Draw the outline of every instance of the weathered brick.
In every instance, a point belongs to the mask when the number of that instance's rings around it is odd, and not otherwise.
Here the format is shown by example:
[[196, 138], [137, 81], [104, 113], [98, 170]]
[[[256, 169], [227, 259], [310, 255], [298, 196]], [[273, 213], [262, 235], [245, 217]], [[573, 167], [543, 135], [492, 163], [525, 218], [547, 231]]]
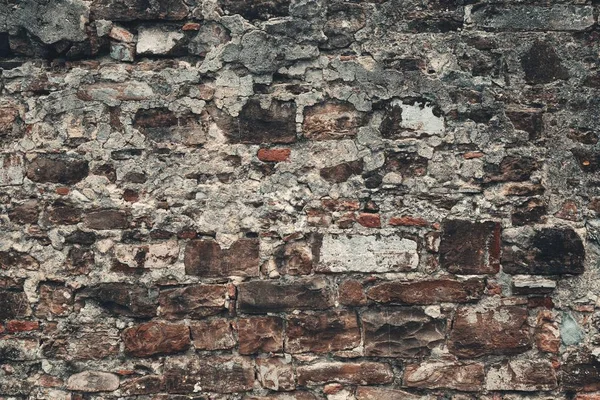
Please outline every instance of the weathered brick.
[[346, 280], [339, 284], [338, 291], [338, 299], [341, 304], [348, 306], [359, 306], [367, 304], [367, 297], [364, 290], [363, 286], [360, 281], [352, 279]]
[[39, 301], [35, 311], [36, 318], [51, 318], [54, 316], [67, 316], [72, 311], [74, 298], [72, 290], [63, 284], [56, 282], [42, 282], [39, 287]]
[[391, 383], [394, 378], [393, 372], [389, 364], [364, 361], [366, 362], [354, 363], [332, 362], [320, 362], [309, 365], [298, 366], [296, 370], [298, 377], [298, 384], [304, 386], [318, 385], [330, 382], [336, 382], [350, 384], [363, 385]]
[[213, 319], [215, 320], [201, 321], [197, 321], [191, 324], [190, 327], [192, 342], [196, 350], [216, 350], [233, 348], [236, 344], [230, 320], [224, 319]]
[[383, 237], [369, 236], [338, 236], [326, 235], [323, 239], [319, 264], [315, 269], [320, 272], [332, 272], [336, 273], [351, 272], [360, 272], [373, 273], [410, 271], [416, 269], [419, 259], [417, 243], [413, 240], [394, 236]]
[[448, 340], [448, 347], [451, 353], [462, 358], [471, 358], [486, 355], [493, 355], [516, 354], [524, 352], [531, 348], [531, 340], [529, 328], [527, 321], [527, 309], [517, 306], [501, 306], [495, 309], [480, 310], [475, 307], [464, 306], [457, 309]]
[[8, 216], [11, 222], [21, 224], [34, 224], [38, 221], [39, 211], [38, 200], [28, 200], [20, 204], [18, 204], [12, 207], [8, 213]]
[[29, 179], [35, 182], [46, 183], [74, 184], [86, 178], [89, 172], [88, 162], [79, 156], [73, 156], [61, 154], [38, 154], [33, 161], [28, 164], [26, 174]]
[[290, 391], [295, 389], [295, 373], [291, 362], [282, 357], [270, 357], [268, 358], [258, 358], [255, 360], [256, 364], [257, 377], [262, 387], [272, 390], [279, 391]]
[[569, 70], [564, 66], [560, 57], [555, 49], [551, 44], [544, 42], [536, 41], [531, 46], [521, 57], [521, 65], [525, 74], [525, 80], [531, 84], [543, 84], [552, 82], [558, 80], [567, 80], [569, 77]]
[[218, 314], [226, 310], [226, 298], [227, 290], [224, 285], [212, 285], [196, 284], [178, 288], [161, 290], [159, 297], [160, 309], [160, 315], [168, 319], [194, 318], [195, 319]]
[[366, 121], [366, 117], [365, 113], [357, 111], [353, 105], [347, 102], [331, 101], [304, 108], [304, 120], [302, 126], [303, 136], [312, 140], [326, 140], [339, 139], [356, 136], [360, 127], [364, 125]]
[[13, 269], [36, 270], [39, 268], [39, 264], [38, 260], [31, 256], [25, 253], [12, 250], [7, 251], [0, 251], [0, 269], [8, 270]]
[[388, 282], [376, 285], [367, 291], [367, 296], [371, 299], [379, 303], [400, 304], [433, 304], [443, 302], [453, 302], [457, 303], [472, 302], [480, 299], [483, 295], [485, 287], [485, 283], [483, 280], [474, 278], [463, 281], [444, 279], [416, 282], [403, 281], [397, 282]]
[[523, 250], [513, 245], [504, 245], [502, 257], [502, 263], [504, 272], [511, 274], [551, 275], [560, 274], [580, 274], [584, 272], [585, 251], [582, 240], [576, 232], [571, 229], [553, 228], [544, 228], [535, 232], [531, 240], [529, 249]]
[[441, 344], [445, 337], [445, 323], [441, 320], [435, 320], [425, 314], [422, 310], [415, 308], [399, 308], [392, 310], [372, 310], [362, 313], [361, 317], [364, 333], [364, 347], [366, 356], [391, 357], [401, 357], [410, 358], [430, 355], [431, 349]]
[[239, 344], [239, 354], [250, 354], [259, 353], [278, 352], [283, 350], [284, 334], [284, 322], [282, 318], [271, 316], [261, 317], [239, 318], [236, 324]]
[[240, 239], [233, 243], [228, 249], [222, 249], [216, 241], [212, 240], [199, 239], [190, 241], [187, 245], [185, 251], [184, 263], [186, 268], [186, 274], [209, 277], [224, 277], [233, 275], [238, 276], [257, 276], [259, 267], [259, 243], [258, 239]]
[[16, 291], [0, 290], [0, 320], [5, 320], [26, 317], [30, 315], [31, 311], [28, 299], [25, 293], [21, 291]]
[[333, 351], [356, 348], [360, 343], [360, 333], [356, 314], [354, 312], [338, 311], [333, 311], [322, 313], [303, 313], [295, 315], [291, 315], [287, 318], [286, 333], [286, 351], [290, 353], [312, 352], [317, 353], [325, 353]]
[[486, 379], [486, 390], [531, 391], [552, 390], [557, 387], [557, 378], [555, 370], [549, 360], [509, 360], [497, 365], [493, 365], [488, 372]]
[[150, 322], [129, 328], [123, 331], [122, 337], [125, 347], [126, 354], [136, 357], [147, 357], [157, 355], [172, 354], [186, 350], [190, 345], [190, 332], [189, 327], [181, 324], [171, 324]]
[[101, 326], [95, 324], [91, 326], [87, 325], [79, 325], [77, 332], [70, 332], [68, 328], [63, 332], [57, 334], [53, 334], [52, 340], [44, 341], [43, 351], [44, 355], [49, 358], [72, 361], [93, 360], [100, 360], [109, 357], [116, 357], [119, 353], [119, 348], [121, 340], [117, 330], [113, 328]]
[[190, 357], [183, 356], [166, 358], [164, 372], [167, 393], [195, 393], [199, 387], [203, 391], [222, 393], [232, 393], [249, 391], [253, 388], [254, 380], [254, 370], [250, 359], [244, 357], [226, 356]]
[[238, 297], [238, 308], [241, 312], [254, 313], [252, 314], [293, 310], [309, 310], [307, 309], [320, 310], [332, 307], [334, 303], [333, 296], [333, 292], [327, 280], [323, 278], [307, 278], [289, 282], [265, 281], [254, 281], [241, 283], [238, 287], [239, 292]]
[[102, 230], [119, 229], [126, 229], [129, 225], [129, 218], [126, 212], [118, 210], [100, 210], [96, 211], [87, 212], [84, 217], [86, 227], [90, 229]]
[[569, 360], [563, 364], [561, 368], [560, 380], [564, 390], [590, 392], [600, 390], [600, 365], [596, 362], [574, 362]]
[[408, 387], [435, 389], [452, 389], [462, 391], [480, 391], [483, 387], [485, 376], [483, 363], [471, 363], [465, 364], [446, 362], [429, 361], [417, 364], [410, 364], [405, 367], [403, 378], [403, 384]]
[[92, 299], [108, 311], [114, 314], [137, 318], [150, 318], [156, 315], [157, 305], [156, 292], [140, 286], [131, 284], [114, 282], [116, 283], [102, 283], [85, 289], [77, 293], [77, 298]]
[[219, 121], [229, 140], [233, 143], [241, 143], [254, 144], [271, 143], [284, 144], [296, 142], [296, 127], [295, 123], [296, 113], [296, 106], [294, 102], [286, 102], [277, 100], [273, 100], [268, 109], [263, 109], [260, 102], [256, 99], [251, 99], [246, 104], [241, 111], [239, 117], [232, 119], [226, 117]]
[[503, 158], [499, 164], [489, 164], [485, 165], [484, 170], [486, 174], [484, 181], [488, 183], [493, 182], [520, 182], [529, 180], [532, 173], [538, 169], [538, 162], [534, 159], [530, 157], [507, 156]]
[[205, 143], [207, 139], [207, 134], [206, 129], [202, 126], [203, 120], [194, 114], [188, 113], [179, 115], [166, 108], [139, 109], [135, 114], [133, 125], [136, 128], [149, 139], [157, 143], [166, 142], [181, 143], [187, 145], [200, 145]]
[[449, 220], [444, 223], [442, 236], [439, 249], [441, 266], [451, 273], [464, 274], [494, 274], [499, 271], [500, 243], [500, 224], [493, 222], [473, 222], [457, 220]]
[[83, 211], [76, 205], [72, 203], [67, 201], [57, 200], [51, 206], [46, 209], [45, 215], [50, 223], [58, 225], [74, 225], [80, 222], [82, 218]]
[[331, 183], [340, 183], [345, 182], [353, 176], [362, 174], [363, 168], [363, 164], [362, 160], [353, 161], [347, 162], [329, 167], [323, 168], [320, 171], [320, 176], [327, 181]]

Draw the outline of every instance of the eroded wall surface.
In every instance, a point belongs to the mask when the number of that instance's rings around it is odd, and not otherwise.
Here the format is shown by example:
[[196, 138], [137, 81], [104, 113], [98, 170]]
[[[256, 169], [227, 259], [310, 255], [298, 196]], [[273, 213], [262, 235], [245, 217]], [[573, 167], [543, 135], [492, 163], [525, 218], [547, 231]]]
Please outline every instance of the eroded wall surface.
[[598, 271], [600, 228], [600, 132], [599, 7], [598, 1], [292, 0], [0, 0], [0, 399], [207, 399], [450, 400], [600, 399], [600, 275]]

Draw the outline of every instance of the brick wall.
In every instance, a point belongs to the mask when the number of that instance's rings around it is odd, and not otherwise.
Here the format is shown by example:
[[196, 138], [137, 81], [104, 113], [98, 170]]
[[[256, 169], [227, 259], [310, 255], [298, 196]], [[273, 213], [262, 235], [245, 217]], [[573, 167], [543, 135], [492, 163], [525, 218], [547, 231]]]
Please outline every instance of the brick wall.
[[600, 38], [598, 1], [286, 0], [0, 0], [0, 399], [91, 399], [470, 400], [600, 400], [600, 145]]

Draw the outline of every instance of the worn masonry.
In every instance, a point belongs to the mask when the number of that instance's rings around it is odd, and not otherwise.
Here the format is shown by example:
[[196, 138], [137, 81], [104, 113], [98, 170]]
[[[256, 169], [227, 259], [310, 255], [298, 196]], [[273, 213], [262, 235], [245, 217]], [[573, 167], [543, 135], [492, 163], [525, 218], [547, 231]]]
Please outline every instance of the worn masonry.
[[593, 0], [0, 0], [0, 400], [99, 400], [270, 399], [289, 400], [600, 400], [600, 50], [599, 1]]

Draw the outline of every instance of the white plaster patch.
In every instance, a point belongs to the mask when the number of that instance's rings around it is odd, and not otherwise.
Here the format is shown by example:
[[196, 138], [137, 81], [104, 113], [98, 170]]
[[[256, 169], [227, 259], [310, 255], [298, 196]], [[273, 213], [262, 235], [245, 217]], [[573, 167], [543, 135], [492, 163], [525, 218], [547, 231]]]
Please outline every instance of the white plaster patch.
[[419, 260], [416, 241], [394, 236], [385, 237], [367, 236], [356, 236], [348, 237], [344, 236], [334, 237], [330, 235], [324, 237], [321, 249], [321, 254], [319, 270], [327, 272], [341, 273], [346, 272], [377, 272], [381, 273], [397, 271], [409, 271], [417, 268]]

